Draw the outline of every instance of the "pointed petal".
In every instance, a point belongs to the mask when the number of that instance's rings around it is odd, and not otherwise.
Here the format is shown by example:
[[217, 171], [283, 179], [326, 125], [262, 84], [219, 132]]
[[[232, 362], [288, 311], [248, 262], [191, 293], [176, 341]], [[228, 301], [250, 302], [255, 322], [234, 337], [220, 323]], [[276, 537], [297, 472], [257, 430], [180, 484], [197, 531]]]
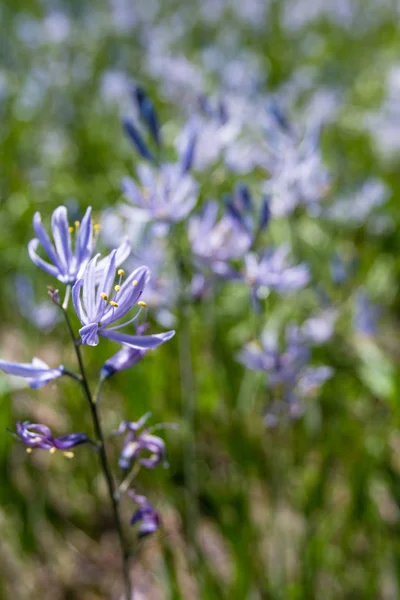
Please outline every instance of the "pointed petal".
[[54, 446], [58, 449], [62, 450], [66, 450], [81, 444], [90, 441], [87, 435], [83, 433], [72, 433], [54, 439]]
[[132, 348], [145, 349], [152, 349], [171, 339], [176, 334], [173, 330], [159, 334], [144, 336], [140, 336], [130, 335], [112, 331], [108, 331], [105, 329], [98, 332], [102, 336]]
[[103, 273], [98, 286], [96, 301], [96, 315], [92, 319], [98, 321], [107, 310], [107, 306], [100, 294], [105, 293], [109, 298], [111, 295], [112, 287], [115, 279], [116, 269], [116, 254], [117, 250], [113, 250], [106, 259], [103, 266]]
[[95, 291], [96, 279], [95, 277], [97, 264], [97, 260], [100, 255], [98, 253], [89, 263], [85, 272], [83, 280], [83, 294], [82, 299], [84, 308], [88, 318], [91, 322], [96, 321], [97, 311], [96, 301], [95, 296]]
[[99, 329], [97, 323], [91, 323], [93, 324], [86, 325], [79, 330], [79, 333], [81, 337], [82, 343], [87, 345], [94, 346], [98, 345], [99, 341], [98, 335]]
[[28, 252], [31, 259], [34, 264], [39, 267], [52, 276], [58, 278], [62, 281], [62, 273], [57, 267], [50, 264], [45, 261], [37, 255], [36, 250], [39, 244], [39, 241], [36, 237], [29, 242], [28, 247]]
[[82, 269], [86, 267], [86, 262], [90, 257], [93, 250], [93, 238], [92, 213], [92, 208], [89, 206], [82, 220], [77, 234], [75, 248], [75, 258], [78, 271], [77, 276], [80, 276]]
[[52, 231], [56, 249], [61, 264], [67, 274], [69, 271], [69, 267], [72, 261], [71, 240], [71, 236], [69, 230], [67, 214], [67, 210], [64, 206], [60, 206], [53, 212], [52, 219]]
[[49, 237], [47, 233], [42, 224], [40, 212], [36, 212], [33, 219], [33, 227], [36, 235], [39, 241], [50, 260], [56, 267], [61, 268], [60, 262], [59, 258]]
[[78, 317], [82, 324], [88, 324], [89, 320], [84, 310], [82, 305], [80, 292], [83, 284], [83, 279], [78, 279], [74, 285], [72, 289], [72, 298], [74, 307]]
[[[140, 298], [149, 276], [149, 270], [143, 266], [131, 273], [122, 286], [116, 297], [116, 299], [119, 307], [115, 308], [110, 307], [104, 315], [101, 320], [103, 327], [122, 318], [136, 303]], [[136, 285], [132, 285], [134, 281], [137, 281]]]

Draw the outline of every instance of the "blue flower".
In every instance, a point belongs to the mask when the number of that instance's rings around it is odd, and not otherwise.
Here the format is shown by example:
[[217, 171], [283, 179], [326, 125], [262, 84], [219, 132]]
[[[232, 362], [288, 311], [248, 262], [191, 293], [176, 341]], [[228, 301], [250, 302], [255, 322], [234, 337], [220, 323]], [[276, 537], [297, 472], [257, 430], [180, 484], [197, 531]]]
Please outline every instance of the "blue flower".
[[123, 421], [115, 433], [117, 435], [126, 434], [119, 460], [119, 465], [122, 469], [126, 470], [130, 468], [136, 459], [140, 465], [150, 469], [154, 468], [160, 464], [165, 460], [166, 452], [164, 441], [160, 438], [151, 434], [147, 429], [142, 428], [151, 413], [147, 413], [136, 422]]
[[256, 237], [267, 225], [270, 219], [269, 200], [266, 196], [263, 197], [258, 214], [253, 202], [249, 188], [244, 184], [238, 184], [235, 188], [232, 197], [228, 196], [225, 202], [228, 212], [252, 235], [253, 241]]
[[129, 495], [139, 506], [131, 518], [131, 526], [140, 523], [138, 530], [138, 537], [144, 537], [153, 533], [160, 527], [161, 523], [160, 516], [153, 506], [145, 496], [136, 494], [133, 490], [129, 490]]
[[58, 450], [66, 451], [78, 445], [89, 442], [91, 441], [85, 433], [73, 433], [54, 438], [51, 433], [50, 429], [46, 425], [31, 423], [29, 421], [19, 422], [16, 425], [16, 434], [28, 449], [41, 449], [48, 450], [52, 453]]
[[276, 249], [267, 249], [264, 253], [261, 259], [254, 253], [247, 254], [245, 258], [245, 270], [243, 278], [256, 291], [262, 286], [269, 288], [281, 293], [294, 291], [304, 287], [310, 282], [310, 275], [308, 267], [304, 262], [295, 266], [291, 266], [288, 260], [289, 248], [287, 245], [282, 245]]
[[219, 207], [217, 202], [213, 201], [209, 201], [205, 206], [201, 214], [191, 217], [189, 225], [189, 237], [193, 253], [198, 257], [202, 263], [209, 267], [215, 272], [221, 275], [229, 275], [232, 271], [226, 263], [230, 260], [241, 258], [250, 247], [252, 242], [252, 236], [238, 218], [234, 218], [228, 211], [218, 220]]
[[191, 212], [198, 200], [198, 185], [187, 171], [187, 155], [184, 163], [162, 163], [158, 169], [142, 163], [137, 169], [140, 185], [136, 184], [131, 178], [125, 177], [122, 182], [122, 189], [128, 201], [134, 206], [136, 211], [140, 213], [144, 220], [148, 221], [157, 220], [167, 222], [177, 222], [182, 220]]
[[[92, 255], [95, 243], [91, 214], [92, 208], [88, 208], [81, 222], [75, 221], [75, 227], [69, 227], [67, 210], [64, 206], [60, 206], [53, 213], [51, 221], [51, 227], [54, 245], [50, 239], [41, 221], [40, 213], [34, 213], [33, 226], [37, 237], [31, 240], [28, 246], [29, 256], [36, 265], [65, 284], [73, 284], [83, 273]], [[131, 246], [125, 241], [120, 247], [118, 253], [118, 264], [122, 263], [129, 254]], [[51, 262], [44, 261], [37, 253], [37, 249], [40, 244]], [[74, 251], [72, 248], [73, 244], [72, 239], [75, 230], [75, 238]]]
[[[153, 335], [131, 335], [119, 332], [118, 330], [135, 321], [146, 304], [140, 299], [149, 276], [149, 270], [144, 266], [137, 269], [122, 282], [124, 274], [123, 269], [118, 271], [119, 278], [116, 284], [116, 249], [102, 262], [102, 277], [97, 277], [97, 262], [99, 255], [97, 255], [90, 261], [83, 278], [79, 279], [75, 284], [72, 291], [73, 303], [77, 314], [83, 326], [79, 331], [83, 344], [95, 346], [99, 343], [99, 335], [133, 348], [142, 349], [155, 348], [172, 337], [176, 332], [172, 331]], [[129, 312], [134, 306], [139, 306], [139, 311], [125, 323], [110, 327], [111, 324], [119, 320]]]
[[38, 358], [33, 358], [32, 363], [14, 363], [2, 360], [0, 360], [0, 369], [8, 374], [25, 378], [31, 388], [36, 389], [41, 387], [64, 374], [64, 370], [62, 366], [55, 368], [51, 368], [44, 362]]

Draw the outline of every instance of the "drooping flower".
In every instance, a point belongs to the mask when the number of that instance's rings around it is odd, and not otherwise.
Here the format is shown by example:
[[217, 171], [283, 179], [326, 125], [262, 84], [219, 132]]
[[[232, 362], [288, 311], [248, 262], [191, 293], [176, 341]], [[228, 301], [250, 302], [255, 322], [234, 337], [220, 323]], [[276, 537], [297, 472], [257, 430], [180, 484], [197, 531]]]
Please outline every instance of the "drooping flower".
[[0, 360], [0, 369], [10, 375], [21, 377], [25, 378], [30, 387], [34, 389], [40, 388], [56, 378], [61, 377], [64, 373], [63, 365], [57, 368], [51, 368], [44, 362], [38, 358], [32, 358], [32, 363], [14, 363], [2, 360]]
[[[135, 321], [146, 304], [140, 299], [149, 275], [148, 269], [144, 266], [137, 269], [122, 282], [124, 272], [120, 268], [118, 281], [116, 285], [116, 249], [103, 262], [101, 277], [97, 277], [97, 255], [90, 261], [83, 278], [77, 280], [73, 288], [72, 295], [73, 303], [77, 314], [83, 326], [79, 331], [83, 344], [94, 346], [99, 343], [99, 335], [107, 338], [129, 347], [145, 350], [156, 347], [168, 340], [174, 335], [174, 331], [151, 335], [131, 335], [119, 332], [120, 329]], [[112, 323], [118, 321], [128, 313], [135, 306], [139, 306], [139, 311], [125, 323], [111, 327]]]
[[247, 254], [245, 258], [245, 269], [243, 279], [256, 291], [262, 286], [269, 288], [281, 293], [289, 292], [297, 290], [306, 286], [310, 280], [310, 273], [307, 265], [303, 263], [292, 267], [288, 261], [289, 247], [284, 244], [276, 249], [267, 249], [264, 253], [261, 259], [254, 253]]
[[140, 523], [138, 530], [138, 537], [144, 537], [153, 533], [161, 526], [161, 520], [159, 514], [146, 497], [142, 495], [137, 495], [133, 490], [129, 490], [129, 496], [140, 506], [133, 515], [130, 522], [132, 526]]
[[119, 460], [119, 465], [122, 469], [126, 470], [130, 468], [136, 459], [142, 466], [150, 469], [154, 468], [160, 464], [165, 460], [166, 452], [164, 441], [160, 438], [151, 434], [148, 429], [142, 429], [145, 423], [151, 414], [147, 413], [136, 422], [123, 421], [114, 434], [119, 435], [126, 434]]
[[227, 275], [230, 271], [227, 261], [234, 259], [242, 258], [251, 246], [252, 240], [252, 236], [240, 221], [227, 212], [218, 220], [219, 207], [216, 201], [209, 201], [205, 206], [201, 214], [191, 217], [189, 224], [189, 237], [193, 253], [196, 255], [200, 262], [209, 267], [215, 272], [221, 275]]
[[48, 450], [52, 453], [58, 450], [67, 451], [76, 446], [81, 444], [91, 442], [86, 434], [82, 433], [73, 433], [58, 437], [53, 437], [50, 429], [46, 425], [33, 423], [26, 421], [23, 422], [19, 421], [16, 425], [16, 434], [28, 449], [41, 449]]
[[[89, 206], [81, 222], [76, 221], [73, 228], [69, 226], [66, 206], [60, 206], [52, 214], [51, 227], [54, 243], [50, 239], [42, 223], [40, 213], [34, 213], [33, 226], [37, 237], [30, 241], [28, 248], [30, 258], [36, 265], [65, 284], [73, 284], [83, 273], [92, 255], [95, 244], [91, 214], [92, 210]], [[120, 265], [130, 253], [130, 244], [125, 240], [118, 250], [117, 261]], [[40, 244], [47, 255], [50, 263], [43, 259], [37, 254], [37, 249]], [[73, 244], [73, 234], [75, 230], [75, 244]]]

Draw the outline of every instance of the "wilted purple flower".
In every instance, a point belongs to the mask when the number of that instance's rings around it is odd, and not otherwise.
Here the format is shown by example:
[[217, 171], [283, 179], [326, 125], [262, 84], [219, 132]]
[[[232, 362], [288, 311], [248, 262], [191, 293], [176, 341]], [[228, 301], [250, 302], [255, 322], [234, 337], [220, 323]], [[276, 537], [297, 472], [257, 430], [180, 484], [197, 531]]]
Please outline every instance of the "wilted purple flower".
[[[75, 221], [75, 227], [69, 227], [67, 210], [64, 206], [60, 206], [53, 212], [51, 226], [54, 242], [53, 244], [42, 224], [40, 213], [34, 213], [33, 226], [37, 236], [28, 245], [29, 256], [36, 265], [65, 284], [73, 284], [83, 273], [91, 257], [94, 247], [93, 226], [91, 216], [92, 207], [88, 208], [81, 222]], [[118, 250], [118, 264], [124, 261], [130, 251], [130, 245], [125, 241]], [[36, 251], [40, 244], [51, 262], [48, 262], [39, 257]], [[73, 251], [72, 236], [74, 230], [76, 237]]]
[[134, 461], [136, 460], [143, 466], [150, 469], [154, 468], [165, 460], [166, 452], [164, 441], [160, 438], [151, 434], [147, 429], [143, 429], [143, 426], [151, 414], [147, 413], [136, 422], [123, 421], [114, 434], [119, 435], [126, 434], [119, 460], [119, 466], [125, 470], [129, 469]]
[[[72, 290], [73, 303], [77, 314], [83, 326], [79, 331], [83, 344], [94, 346], [98, 344], [100, 335], [124, 345], [139, 349], [147, 349], [154, 348], [171, 338], [175, 332], [171, 331], [159, 334], [145, 336], [131, 335], [119, 332], [118, 330], [135, 321], [145, 304], [140, 298], [149, 275], [148, 269], [144, 266], [137, 269], [122, 282], [124, 274], [123, 270], [118, 270], [119, 280], [115, 286], [116, 272], [116, 249], [103, 261], [102, 277], [97, 279], [97, 265], [98, 255], [91, 260], [82, 279], [78, 279]], [[120, 320], [136, 305], [140, 307], [139, 311], [125, 323], [110, 328], [111, 323]]]
[[252, 241], [252, 236], [238, 219], [227, 212], [218, 220], [219, 207], [217, 202], [213, 201], [209, 201], [205, 206], [201, 214], [191, 217], [189, 224], [189, 237], [191, 244], [193, 253], [199, 258], [202, 263], [208, 266], [217, 273], [221, 275], [225, 275], [229, 273], [229, 268], [226, 262], [233, 259], [242, 258], [251, 245]]
[[134, 490], [130, 490], [129, 495], [139, 506], [131, 518], [131, 525], [135, 525], [139, 522], [138, 535], [140, 537], [144, 537], [155, 532], [160, 527], [161, 521], [160, 516], [153, 506], [145, 496], [135, 494]]
[[146, 221], [156, 220], [170, 222], [176, 222], [185, 218], [197, 203], [198, 195], [198, 185], [187, 171], [187, 166], [179, 162], [174, 164], [164, 163], [157, 169], [146, 164], [139, 165], [137, 171], [140, 182], [138, 186], [130, 177], [125, 177], [122, 182], [122, 188], [126, 198], [130, 202]]
[[32, 358], [32, 363], [14, 363], [2, 360], [0, 360], [0, 369], [10, 375], [21, 377], [25, 378], [31, 388], [36, 389], [41, 387], [64, 374], [64, 368], [61, 366], [57, 368], [51, 368], [44, 362], [38, 358]]
[[90, 442], [90, 440], [86, 434], [82, 433], [73, 433], [59, 437], [54, 438], [51, 433], [50, 429], [46, 425], [31, 423], [29, 421], [19, 422], [16, 425], [16, 434], [25, 445], [30, 449], [38, 448], [54, 452], [57, 450], [61, 450], [65, 451], [84, 443]]
[[304, 287], [310, 282], [310, 273], [307, 265], [303, 263], [292, 267], [288, 261], [289, 247], [284, 244], [276, 249], [267, 249], [264, 253], [261, 259], [254, 253], [250, 253], [245, 256], [245, 269], [243, 278], [256, 291], [262, 286], [269, 288], [281, 293], [294, 291]]

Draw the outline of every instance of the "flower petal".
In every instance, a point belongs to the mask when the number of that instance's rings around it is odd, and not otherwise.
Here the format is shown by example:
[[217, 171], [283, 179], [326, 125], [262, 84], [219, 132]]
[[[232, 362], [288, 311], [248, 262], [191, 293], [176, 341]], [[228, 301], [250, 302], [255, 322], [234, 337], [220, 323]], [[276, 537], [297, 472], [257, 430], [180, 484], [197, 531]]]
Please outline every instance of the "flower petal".
[[37, 237], [39, 241], [49, 258], [55, 266], [59, 269], [61, 268], [60, 260], [48, 235], [42, 224], [40, 212], [36, 212], [33, 219], [33, 227]]
[[71, 240], [71, 236], [69, 231], [67, 211], [66, 207], [60, 206], [53, 212], [52, 219], [52, 231], [56, 249], [57, 251], [60, 262], [64, 269], [66, 274], [69, 272], [69, 268], [72, 261]]
[[132, 348], [145, 349], [152, 349], [171, 339], [175, 334], [174, 330], [158, 334], [143, 336], [130, 335], [104, 329], [97, 332], [102, 336], [119, 343]]
[[93, 323], [84, 326], [78, 331], [81, 337], [82, 343], [88, 345], [92, 346], [96, 346], [99, 342], [98, 333], [99, 328], [97, 323]]
[[72, 299], [75, 310], [79, 319], [83, 325], [88, 325], [89, 320], [85, 311], [84, 310], [82, 305], [80, 292], [83, 284], [83, 279], [78, 279], [74, 285], [72, 289]]
[[78, 270], [77, 276], [81, 276], [82, 272], [86, 265], [87, 260], [90, 258], [93, 248], [93, 238], [92, 213], [92, 208], [89, 206], [82, 220], [77, 234], [75, 248], [75, 259]]
[[58, 268], [45, 261], [37, 255], [36, 250], [39, 244], [39, 241], [36, 237], [29, 242], [28, 247], [28, 252], [31, 259], [34, 264], [42, 269], [48, 273], [52, 276], [64, 281], [61, 275], [60, 279], [60, 272], [62, 274]]

